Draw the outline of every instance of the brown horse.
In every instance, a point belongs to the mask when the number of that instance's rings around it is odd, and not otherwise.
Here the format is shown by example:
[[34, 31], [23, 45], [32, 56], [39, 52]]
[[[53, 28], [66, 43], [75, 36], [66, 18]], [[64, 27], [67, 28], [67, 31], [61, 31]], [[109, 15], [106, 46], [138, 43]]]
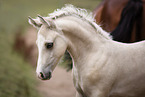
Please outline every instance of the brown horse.
[[145, 39], [145, 26], [144, 28], [145, 22], [145, 0], [104, 0], [94, 11], [94, 15], [97, 23], [101, 24], [102, 28], [107, 31], [110, 32], [113, 37], [114, 40], [122, 42], [128, 42], [126, 43], [140, 41]]

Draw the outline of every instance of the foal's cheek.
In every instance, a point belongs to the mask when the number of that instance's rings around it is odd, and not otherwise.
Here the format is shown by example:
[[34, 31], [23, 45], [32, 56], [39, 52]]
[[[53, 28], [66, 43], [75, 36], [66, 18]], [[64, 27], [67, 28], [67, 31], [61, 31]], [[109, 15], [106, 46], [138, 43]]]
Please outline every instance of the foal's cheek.
[[59, 38], [57, 38], [55, 44], [54, 51], [54, 55], [58, 57], [59, 57], [63, 56], [65, 52], [67, 47], [65, 41], [63, 39]]
[[66, 48], [65, 44], [64, 46], [58, 47], [57, 46], [55, 50], [54, 48], [54, 55], [58, 57], [60, 57], [64, 55]]

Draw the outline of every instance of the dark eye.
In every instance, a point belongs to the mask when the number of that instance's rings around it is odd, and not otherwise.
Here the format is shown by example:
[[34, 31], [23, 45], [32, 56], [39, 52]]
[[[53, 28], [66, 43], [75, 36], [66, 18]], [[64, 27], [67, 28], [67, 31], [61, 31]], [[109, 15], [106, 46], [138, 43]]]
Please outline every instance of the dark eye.
[[53, 47], [53, 43], [45, 43], [45, 47], [48, 49], [49, 49]]

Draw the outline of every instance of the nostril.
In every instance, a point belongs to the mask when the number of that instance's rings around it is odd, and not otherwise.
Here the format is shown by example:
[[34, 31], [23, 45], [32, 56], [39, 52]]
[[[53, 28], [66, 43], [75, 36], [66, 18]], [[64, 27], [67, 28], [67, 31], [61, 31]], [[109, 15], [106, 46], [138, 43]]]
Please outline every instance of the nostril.
[[43, 78], [44, 78], [44, 76], [42, 72], [40, 72], [40, 77]]
[[45, 75], [44, 73], [40, 72], [38, 76], [41, 80], [46, 80], [51, 78], [51, 72], [49, 72]]

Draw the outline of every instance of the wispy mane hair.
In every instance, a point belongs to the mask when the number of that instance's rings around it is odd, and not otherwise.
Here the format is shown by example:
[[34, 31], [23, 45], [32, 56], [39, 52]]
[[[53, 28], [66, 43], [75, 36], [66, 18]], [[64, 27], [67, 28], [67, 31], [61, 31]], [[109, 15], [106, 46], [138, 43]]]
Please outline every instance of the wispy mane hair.
[[55, 10], [53, 13], [48, 14], [49, 16], [49, 18], [56, 19], [60, 17], [67, 16], [72, 16], [70, 15], [74, 16], [72, 15], [78, 16], [84, 20], [85, 20], [96, 29], [98, 33], [99, 33], [103, 36], [108, 39], [112, 39], [111, 38], [110, 34], [106, 33], [99, 25], [97, 25], [91, 12], [89, 12], [85, 9], [78, 8], [70, 4], [65, 4], [65, 7], [63, 7], [60, 9]]
[[78, 8], [70, 4], [65, 4], [65, 7], [63, 7], [60, 9], [55, 10], [54, 12], [49, 14], [49, 17], [55, 18], [56, 17], [66, 16], [70, 15], [75, 14], [81, 17], [86, 19], [87, 20], [91, 22], [94, 22], [95, 21], [91, 12], [89, 12], [85, 9]]

